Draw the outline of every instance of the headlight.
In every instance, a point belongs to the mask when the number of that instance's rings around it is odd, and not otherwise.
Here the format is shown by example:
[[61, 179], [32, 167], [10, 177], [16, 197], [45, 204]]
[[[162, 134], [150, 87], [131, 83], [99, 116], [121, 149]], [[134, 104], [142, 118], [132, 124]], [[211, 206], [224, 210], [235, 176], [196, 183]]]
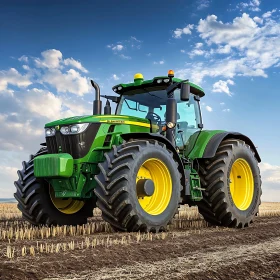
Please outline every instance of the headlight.
[[162, 80], [166, 83], [167, 83], [171, 80], [167, 79]]
[[69, 127], [61, 127], [60, 132], [65, 135], [68, 134], [69, 134], [70, 130], [69, 132]]
[[45, 135], [46, 137], [50, 137], [55, 135], [55, 129], [53, 128], [46, 128], [45, 131]]
[[65, 126], [61, 127], [60, 132], [65, 135], [72, 134], [76, 134], [84, 132], [89, 125], [89, 123], [84, 123], [80, 124], [76, 124], [68, 126]]
[[118, 90], [122, 90], [122, 87], [120, 86], [119, 85]]
[[171, 129], [175, 127], [175, 123], [171, 122], [168, 122], [167, 125], [167, 127]]
[[113, 91], [116, 92], [117, 92], [117, 88], [114, 88]]
[[162, 79], [158, 79], [157, 82], [158, 83], [162, 83]]

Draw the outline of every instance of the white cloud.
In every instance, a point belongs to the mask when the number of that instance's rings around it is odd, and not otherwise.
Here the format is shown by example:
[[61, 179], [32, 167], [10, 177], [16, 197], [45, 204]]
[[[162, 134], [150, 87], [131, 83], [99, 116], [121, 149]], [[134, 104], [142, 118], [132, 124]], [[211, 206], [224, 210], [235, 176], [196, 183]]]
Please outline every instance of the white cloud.
[[272, 14], [276, 12], [278, 10], [274, 9], [271, 11], [269, 11], [263, 14], [262, 17], [266, 19], [272, 16]]
[[61, 113], [62, 103], [61, 99], [56, 96], [52, 93], [48, 91], [40, 89], [34, 88], [30, 90], [27, 90], [27, 92], [24, 99], [24, 103], [25, 105], [31, 113], [41, 116], [46, 117], [50, 120], [54, 120], [57, 119], [62, 118]]
[[131, 35], [130, 40], [126, 40], [125, 43], [129, 44], [131, 48], [136, 49], [140, 49], [141, 47], [141, 45], [142, 41], [138, 39], [134, 36], [132, 36]]
[[73, 96], [63, 96], [63, 98], [61, 98], [63, 107], [65, 107], [67, 108], [66, 112], [62, 112], [63, 116], [64, 115], [70, 114], [70, 116], [81, 115], [85, 115], [92, 114], [92, 102], [87, 102], [80, 99], [79, 97], [73, 98]]
[[220, 105], [223, 106], [226, 104], [223, 102], [221, 102]]
[[151, 53], [146, 54], [149, 58], [151, 55]]
[[224, 23], [218, 20], [217, 16], [211, 15], [204, 19], [200, 19], [197, 29], [199, 35], [211, 48], [210, 52], [205, 51], [199, 53], [193, 52], [192, 55], [199, 55], [207, 56], [217, 54], [222, 54], [224, 58], [218, 59], [214, 59], [199, 63], [189, 64], [187, 69], [180, 69], [176, 71], [182, 78], [190, 77], [194, 82], [201, 83], [205, 77], [222, 77], [231, 79], [237, 75], [239, 76], [260, 77], [267, 77], [265, 70], [280, 63], [280, 22], [271, 19], [260, 26], [247, 14], [243, 13], [241, 17], [234, 18], [232, 22]]
[[227, 45], [223, 46], [219, 46], [218, 49], [215, 50], [214, 53], [225, 54], [229, 54], [231, 51], [231, 47], [230, 45]]
[[196, 3], [198, 4], [197, 9], [197, 10], [201, 10], [209, 7], [210, 5], [210, 0], [200, 0]]
[[88, 79], [85, 77], [81, 76], [81, 74], [73, 69], [68, 70], [66, 73], [62, 73], [60, 70], [56, 69], [50, 69], [49, 71], [45, 73], [42, 77], [42, 81], [49, 84], [53, 86], [58, 90], [56, 91], [63, 93], [68, 92], [81, 96], [91, 91], [91, 88]]
[[20, 87], [26, 87], [32, 84], [32, 83], [29, 76], [20, 74], [15, 68], [11, 68], [7, 71], [0, 71], [0, 91], [1, 91], [7, 90], [8, 84]]
[[30, 68], [28, 65], [23, 65], [22, 68], [27, 71], [31, 69]]
[[260, 18], [256, 16], [253, 18], [254, 21], [258, 23], [263, 24], [263, 19]]
[[248, 45], [248, 43], [252, 40], [253, 36], [257, 33], [257, 26], [255, 22], [250, 18], [248, 14], [243, 13], [242, 17], [238, 17], [234, 19], [232, 24], [225, 24], [221, 21], [217, 22], [217, 16], [213, 15], [207, 16], [206, 20], [200, 19], [197, 29], [200, 34], [200, 38], [207, 39], [209, 44], [213, 43], [217, 44], [221, 44], [225, 43], [230, 45], [230, 46], [243, 48]]
[[[13, 190], [12, 183], [17, 177], [16, 170], [21, 168], [21, 160], [27, 160], [30, 153], [35, 153], [39, 148], [39, 144], [45, 141], [44, 132], [44, 125], [49, 121], [77, 115], [92, 114], [92, 103], [81, 96], [88, 92], [92, 91], [88, 78], [77, 71], [72, 69], [65, 71], [65, 64], [85, 72], [85, 70], [79, 62], [73, 58], [63, 60], [61, 51], [56, 50], [48, 50], [42, 53], [42, 57], [34, 59], [34, 65], [31, 63], [26, 66], [26, 62], [32, 58], [23, 59], [19, 59], [22, 64], [20, 70], [13, 68], [5, 71], [0, 69], [0, 130], [6, 133], [0, 133], [0, 149], [2, 161], [0, 168], [1, 185], [0, 190], [0, 196], [12, 197]], [[19, 88], [12, 89], [8, 87], [16, 86]]]
[[123, 54], [118, 55], [123, 59], [128, 60], [132, 59], [131, 58], [130, 56], [127, 56]]
[[28, 57], [24, 55], [19, 58], [17, 59], [22, 62], [28, 63]]
[[165, 63], [164, 60], [159, 60], [161, 61], [156, 62], [158, 61], [154, 61], [153, 64], [158, 65], [156, 64], [163, 65]]
[[111, 45], [107, 45], [107, 47], [116, 52], [122, 51], [124, 48], [125, 47], [121, 44], [115, 44], [117, 45], [112, 44]]
[[213, 111], [212, 107], [211, 107], [207, 105], [206, 107], [205, 107], [208, 112], [212, 112]]
[[120, 78], [115, 74], [113, 74], [112, 77], [115, 81], [119, 80]]
[[260, 8], [259, 7], [261, 3], [261, 0], [252, 0], [248, 2], [242, 2], [238, 4], [237, 4], [236, 8], [242, 10], [249, 9], [247, 10], [258, 12], [256, 11], [260, 11]]
[[180, 50], [181, 53], [186, 53], [186, 51], [184, 50]]
[[196, 49], [192, 50], [189, 54], [189, 55], [191, 58], [195, 56], [201, 56], [206, 54], [207, 52], [203, 50], [199, 49]]
[[[280, 189], [280, 166], [270, 164], [265, 162], [261, 162], [259, 165], [261, 173], [262, 182], [263, 194], [262, 200], [271, 201], [275, 201], [275, 198], [278, 202], [279, 201]], [[273, 198], [272, 194], [276, 194], [277, 191], [278, 195], [278, 196]]]
[[72, 58], [67, 58], [69, 59], [65, 59], [64, 62], [65, 65], [74, 67], [85, 73], [88, 73], [88, 71], [85, 67], [84, 68], [80, 62]]
[[199, 42], [195, 44], [195, 48], [201, 48], [203, 45], [203, 43]]
[[173, 31], [173, 37], [178, 39], [179, 37], [180, 39], [183, 34], [188, 35], [186, 34], [190, 34], [192, 33], [191, 29], [192, 30], [194, 26], [193, 24], [188, 24], [187, 26], [182, 29], [178, 28], [177, 27], [175, 31]]
[[230, 57], [225, 59], [215, 61], [211, 63], [207, 62], [207, 63], [200, 62], [200, 63], [195, 62], [193, 65], [188, 65], [188, 68], [180, 69], [176, 70], [176, 75], [180, 78], [190, 78], [194, 82], [198, 84], [202, 82], [204, 77], [218, 77], [220, 76], [228, 78], [232, 78], [236, 75], [245, 76], [257, 76], [268, 77], [262, 69], [255, 69], [251, 67], [247, 63], [246, 58], [237, 59], [233, 59]]
[[[108, 44], [107, 47], [108, 48], [112, 50], [114, 54], [119, 56], [121, 58], [126, 60], [130, 60], [132, 58], [129, 55], [122, 53], [126, 51], [127, 52], [130, 50], [138, 50], [142, 47], [141, 46], [142, 41], [138, 39], [134, 36], [130, 36], [130, 38], [126, 40], [120, 41], [114, 44]], [[150, 53], [146, 55], [148, 56], [152, 55]]]
[[131, 36], [131, 40], [133, 40], [139, 43], [143, 42], [142, 41], [137, 39], [135, 36]]
[[124, 46], [119, 44], [117, 45], [113, 47], [112, 46], [112, 50], [116, 51], [120, 51], [123, 50], [124, 47], [122, 47]]
[[230, 109], [226, 108], [228, 109], [224, 109], [221, 111], [226, 112], [230, 112]]
[[227, 81], [220, 80], [217, 82], [213, 84], [213, 90], [211, 91], [216, 92], [223, 92], [230, 96], [232, 95], [232, 94], [229, 89], [228, 85], [234, 85], [234, 82], [232, 80], [228, 79]]
[[44, 59], [36, 58], [34, 60], [37, 67], [42, 68], [60, 68], [60, 64], [62, 60], [62, 53], [58, 50], [54, 49], [50, 49], [50, 50], [43, 51], [41, 54], [43, 58]]

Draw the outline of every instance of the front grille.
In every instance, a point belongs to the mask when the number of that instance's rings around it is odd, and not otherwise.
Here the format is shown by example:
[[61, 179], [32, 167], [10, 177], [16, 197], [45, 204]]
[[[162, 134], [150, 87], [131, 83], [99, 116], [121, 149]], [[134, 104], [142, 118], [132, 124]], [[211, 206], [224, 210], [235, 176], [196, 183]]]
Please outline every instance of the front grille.
[[84, 157], [88, 152], [100, 127], [100, 123], [91, 123], [85, 131], [81, 133], [74, 135], [63, 135], [60, 131], [56, 131], [55, 136], [50, 137], [46, 137], [46, 142], [49, 153], [58, 153], [60, 149], [64, 153], [69, 153], [74, 159], [78, 159]]

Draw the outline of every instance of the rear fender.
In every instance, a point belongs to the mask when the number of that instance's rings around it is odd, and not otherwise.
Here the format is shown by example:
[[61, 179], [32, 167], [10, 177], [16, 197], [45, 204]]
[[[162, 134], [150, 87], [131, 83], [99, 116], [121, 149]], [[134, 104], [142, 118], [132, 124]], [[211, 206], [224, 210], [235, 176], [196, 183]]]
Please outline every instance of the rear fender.
[[240, 133], [236, 132], [221, 132], [223, 133], [218, 133], [213, 136], [212, 137], [207, 144], [203, 154], [202, 158], [210, 158], [214, 157], [219, 146], [222, 141], [230, 138], [243, 140], [246, 144], [248, 144], [255, 154], [255, 156], [258, 162], [261, 162], [261, 159], [257, 150], [255, 146], [250, 138]]

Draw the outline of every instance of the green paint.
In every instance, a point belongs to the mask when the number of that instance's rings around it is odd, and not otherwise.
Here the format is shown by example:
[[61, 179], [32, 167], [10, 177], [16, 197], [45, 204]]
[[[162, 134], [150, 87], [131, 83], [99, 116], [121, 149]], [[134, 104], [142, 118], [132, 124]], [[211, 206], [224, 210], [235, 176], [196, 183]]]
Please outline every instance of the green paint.
[[73, 164], [74, 160], [70, 154], [62, 153], [60, 154], [51, 154], [43, 155], [39, 156], [34, 159], [34, 175], [37, 177], [43, 177], [47, 178], [62, 177], [67, 178], [72, 176], [73, 172]]
[[67, 118], [54, 121], [46, 124], [45, 128], [49, 127], [54, 127], [59, 126], [59, 130], [62, 126], [80, 123], [87, 123], [102, 122], [106, 121], [107, 123], [116, 124], [124, 124], [126, 120], [127, 121], [138, 122], [146, 124], [149, 124], [149, 121], [146, 119], [130, 116], [125, 116], [117, 115], [119, 116], [113, 115], [91, 115], [87, 116], [80, 116]]
[[200, 182], [200, 178], [196, 170], [192, 169], [191, 168], [190, 181], [190, 188], [191, 200], [194, 201], [198, 201], [202, 200], [203, 196], [202, 194], [202, 190]]
[[193, 136], [195, 137], [195, 144], [190, 142], [192, 141], [191, 137], [189, 141], [187, 144], [187, 148], [189, 144], [190, 146], [191, 144], [192, 148], [191, 150], [187, 150], [188, 154], [189, 155], [187, 155], [190, 160], [193, 160], [197, 158], [202, 158], [203, 156], [203, 154], [208, 143], [213, 136], [219, 133], [224, 132], [223, 130], [204, 130], [199, 133], [198, 137]]
[[[114, 89], [115, 88], [122, 87], [122, 90], [116, 92], [120, 94], [121, 94], [125, 92], [133, 90], [137, 88], [150, 87], [154, 87], [159, 89], [163, 89], [167, 87], [167, 84], [162, 83], [157, 85], [156, 80], [161, 79], [169, 79], [169, 77], [167, 76], [161, 76], [159, 77], [154, 77], [153, 79], [149, 80], [135, 79], [133, 83], [121, 84], [116, 85], [112, 88]], [[195, 84], [190, 82], [185, 82], [189, 84], [190, 84], [190, 88], [192, 93], [199, 95], [201, 97], [205, 95], [204, 90], [199, 86]], [[183, 81], [183, 79], [173, 78], [172, 79], [173, 82], [179, 82]]]
[[[150, 132], [150, 127], [143, 127], [136, 124], [132, 125], [123, 123], [128, 121], [140, 124], [149, 124], [149, 120], [134, 117], [124, 116], [110, 116], [98, 116], [82, 117], [83, 120], [74, 118], [75, 121], [84, 122], [88, 122], [94, 119], [96, 122], [97, 118], [102, 124], [86, 156], [82, 158], [73, 160], [73, 171], [70, 178], [54, 178], [51, 176], [43, 176], [47, 178], [52, 178], [48, 180], [54, 188], [56, 197], [69, 198], [67, 197], [78, 198], [76, 197], [84, 198], [88, 198], [92, 196], [92, 191], [96, 185], [94, 178], [95, 175], [99, 173], [97, 165], [100, 162], [104, 161], [104, 152], [107, 152], [112, 149], [112, 145], [117, 145], [121, 144], [123, 140], [120, 136], [122, 133], [143, 132]], [[52, 127], [56, 125], [62, 125], [57, 123], [63, 121], [61, 120], [48, 124], [48, 127]], [[63, 125], [73, 123], [72, 118], [68, 118]], [[115, 125], [114, 132], [108, 132], [111, 125]], [[105, 143], [106, 137], [111, 136], [111, 140]], [[63, 154], [57, 154], [56, 158]]]

